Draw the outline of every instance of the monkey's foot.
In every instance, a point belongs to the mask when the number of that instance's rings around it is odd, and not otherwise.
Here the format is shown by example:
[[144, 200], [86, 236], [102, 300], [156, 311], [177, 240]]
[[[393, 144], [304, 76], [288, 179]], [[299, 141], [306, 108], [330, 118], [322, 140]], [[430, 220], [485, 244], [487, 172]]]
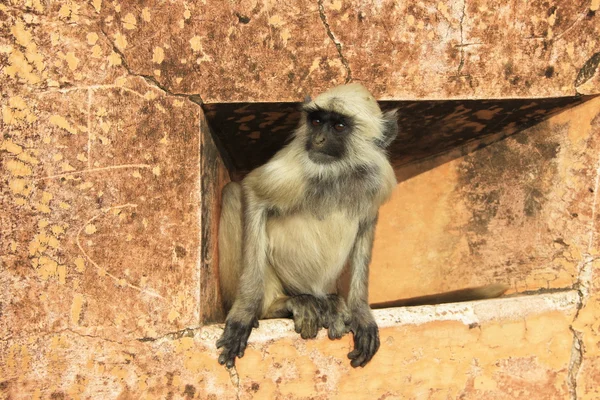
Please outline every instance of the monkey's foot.
[[332, 294], [322, 298], [307, 294], [292, 296], [288, 301], [287, 306], [293, 317], [296, 332], [301, 334], [301, 338], [315, 338], [321, 326], [328, 329], [328, 335], [330, 339], [338, 339], [348, 332], [347, 325], [349, 319], [349, 315], [343, 298], [336, 294]]
[[246, 323], [234, 320], [227, 320], [223, 334], [216, 344], [217, 349], [218, 348], [224, 347], [217, 361], [228, 368], [232, 368], [235, 364], [235, 357], [242, 358], [247, 346], [248, 339], [253, 327], [258, 327], [258, 321], [256, 318], [249, 323]]
[[367, 312], [365, 310], [352, 312], [352, 317], [350, 324], [350, 329], [353, 333], [354, 349], [348, 354], [348, 358], [351, 359], [351, 366], [355, 368], [359, 366], [364, 367], [373, 357], [379, 349], [380, 343], [378, 328], [376, 323], [369, 310]]
[[289, 310], [292, 314], [296, 332], [301, 334], [302, 339], [315, 338], [319, 330], [323, 324], [322, 317], [326, 310], [326, 303], [320, 299], [308, 294], [301, 294], [289, 298], [287, 304]]
[[343, 297], [336, 294], [329, 294], [324, 300], [326, 307], [326, 312], [322, 317], [323, 327], [328, 329], [328, 337], [333, 340], [335, 339], [339, 339], [350, 331], [347, 326], [350, 320], [350, 316]]

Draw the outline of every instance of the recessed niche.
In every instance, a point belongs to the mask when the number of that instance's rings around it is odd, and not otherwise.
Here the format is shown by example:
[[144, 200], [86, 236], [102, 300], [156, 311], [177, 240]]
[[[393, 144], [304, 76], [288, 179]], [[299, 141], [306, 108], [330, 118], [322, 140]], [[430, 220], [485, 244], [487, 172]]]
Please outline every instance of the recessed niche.
[[[589, 229], [588, 224], [593, 196], [587, 188], [593, 183], [594, 143], [591, 133], [580, 132], [582, 119], [591, 119], [595, 108], [583, 104], [595, 96], [554, 98], [485, 100], [411, 101], [381, 101], [381, 108], [385, 110], [397, 108], [400, 133], [388, 152], [399, 182], [391, 201], [382, 207], [374, 245], [370, 282], [370, 302], [376, 303], [431, 294], [491, 283], [509, 284], [511, 293], [519, 293], [569, 289], [576, 285], [579, 265], [585, 252]], [[233, 180], [240, 180], [251, 170], [264, 163], [285, 145], [299, 120], [300, 103], [228, 103], [203, 105], [206, 117]]]

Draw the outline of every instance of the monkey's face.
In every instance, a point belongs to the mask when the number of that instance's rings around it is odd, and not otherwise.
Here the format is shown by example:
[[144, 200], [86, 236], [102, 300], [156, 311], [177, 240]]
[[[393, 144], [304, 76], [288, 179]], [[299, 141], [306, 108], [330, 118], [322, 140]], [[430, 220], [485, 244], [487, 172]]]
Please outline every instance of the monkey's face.
[[307, 110], [306, 117], [306, 131], [307, 135], [306, 140], [305, 147], [309, 157], [313, 162], [320, 164], [327, 164], [341, 159], [346, 155], [349, 136], [353, 128], [353, 119], [349, 117], [333, 111], [328, 111], [318, 108], [311, 110]]

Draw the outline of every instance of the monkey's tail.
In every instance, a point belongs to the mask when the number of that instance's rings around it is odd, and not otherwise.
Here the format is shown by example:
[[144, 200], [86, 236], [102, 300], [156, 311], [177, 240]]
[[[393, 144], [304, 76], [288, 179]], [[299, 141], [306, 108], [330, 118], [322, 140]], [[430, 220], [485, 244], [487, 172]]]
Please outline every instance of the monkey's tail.
[[477, 287], [461, 289], [438, 294], [428, 295], [404, 299], [383, 302], [371, 304], [372, 309], [426, 305], [433, 305], [446, 303], [461, 302], [494, 298], [501, 296], [508, 290], [509, 286], [497, 283]]

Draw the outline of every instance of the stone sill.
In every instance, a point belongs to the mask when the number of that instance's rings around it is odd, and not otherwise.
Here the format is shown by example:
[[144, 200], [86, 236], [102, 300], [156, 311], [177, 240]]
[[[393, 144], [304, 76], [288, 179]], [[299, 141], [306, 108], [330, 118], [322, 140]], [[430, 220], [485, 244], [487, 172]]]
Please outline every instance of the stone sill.
[[293, 321], [281, 319], [260, 321], [260, 327], [252, 332], [245, 356], [237, 361], [235, 368], [228, 370], [217, 364], [218, 351], [214, 346], [222, 331], [222, 324], [204, 326], [195, 332], [194, 339], [189, 337], [154, 344], [156, 350], [168, 351], [172, 347], [194, 373], [192, 382], [202, 398], [261, 399], [266, 398], [289, 399], [312, 398], [412, 398], [417, 399], [478, 398], [527, 398], [535, 391], [537, 398], [574, 398], [577, 386], [575, 379], [581, 360], [581, 345], [570, 327], [580, 305], [580, 294], [573, 289], [558, 292], [460, 303], [374, 310], [374, 314], [380, 329], [381, 348], [366, 368], [351, 368], [346, 355], [352, 348], [352, 336], [348, 335], [340, 340], [330, 341], [323, 329], [315, 340], [304, 340], [293, 330]]
[[[58, 398], [61, 394], [68, 398], [133, 398], [263, 399], [348, 398], [368, 399], [387, 398], [440, 399], [454, 398], [477, 399], [541, 398], [554, 399], [575, 398], [575, 378], [581, 363], [581, 345], [570, 328], [580, 304], [578, 291], [567, 291], [462, 303], [377, 310], [373, 312], [380, 327], [381, 349], [365, 368], [351, 369], [346, 355], [352, 346], [351, 334], [337, 341], [329, 341], [323, 329], [316, 340], [304, 340], [294, 332], [292, 320], [263, 320], [251, 335], [245, 356], [237, 362], [235, 368], [228, 370], [218, 364], [215, 343], [222, 331], [222, 323], [188, 329], [150, 341], [130, 340], [122, 341], [66, 330], [32, 339], [17, 348], [27, 361], [7, 363], [6, 377], [13, 377], [4, 383], [3, 394], [15, 399], [32, 398], [35, 393]], [[62, 378], [55, 378], [58, 370]]]
[[[580, 306], [580, 296], [574, 289], [552, 293], [518, 296], [468, 302], [383, 309], [373, 310], [376, 321], [380, 329], [413, 325], [423, 325], [431, 322], [450, 321], [458, 321], [470, 327], [475, 327], [491, 321], [509, 320], [515, 321], [524, 319], [528, 316], [555, 311], [561, 312], [574, 311]], [[253, 330], [249, 339], [249, 346], [284, 339], [298, 339], [299, 335], [294, 330], [294, 325], [292, 319], [273, 319], [269, 320], [261, 320], [259, 328]], [[223, 324], [212, 324], [200, 328], [195, 335], [195, 340], [202, 343], [206, 347], [214, 349], [215, 342], [221, 335], [223, 328]], [[327, 339], [327, 333], [323, 328], [315, 340]]]

